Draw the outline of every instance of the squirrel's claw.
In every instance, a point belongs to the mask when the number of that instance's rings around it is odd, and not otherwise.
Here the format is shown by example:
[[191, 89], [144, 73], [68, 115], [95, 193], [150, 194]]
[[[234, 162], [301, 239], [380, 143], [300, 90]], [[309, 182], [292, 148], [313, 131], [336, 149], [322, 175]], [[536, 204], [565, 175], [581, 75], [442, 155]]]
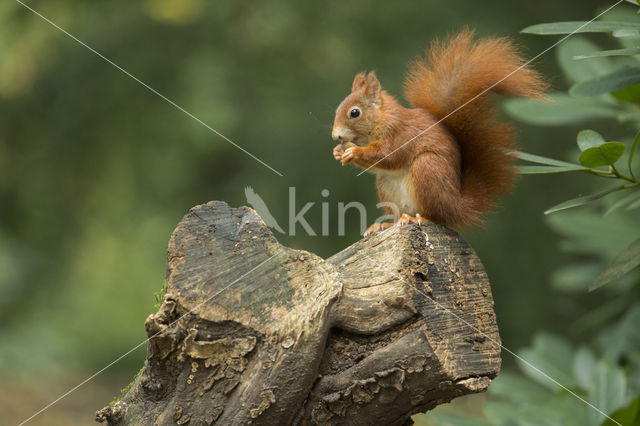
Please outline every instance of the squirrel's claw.
[[343, 153], [341, 157], [341, 161], [342, 165], [348, 164], [354, 161], [356, 157], [357, 147], [351, 147], [346, 149]]
[[392, 223], [388, 222], [378, 222], [373, 224], [367, 228], [363, 235], [365, 237], [369, 236], [373, 234], [384, 230], [395, 225], [399, 226], [411, 224], [416, 224], [420, 225], [429, 221], [423, 217], [419, 214], [416, 214], [415, 217], [408, 215], [410, 214], [403, 213], [397, 221]]
[[383, 231], [384, 230], [394, 225], [394, 223], [384, 222], [376, 222], [367, 228], [367, 229], [362, 236], [367, 237], [377, 232]]
[[333, 153], [334, 159], [338, 160], [336, 161], [341, 161], [343, 154], [343, 149], [341, 144], [338, 144], [335, 148], [334, 146]]
[[411, 216], [407, 213], [403, 213], [397, 221], [396, 223], [401, 226], [404, 225], [413, 224], [417, 224], [421, 225], [423, 223], [427, 222], [427, 220], [423, 218], [420, 214], [416, 214], [415, 217]]

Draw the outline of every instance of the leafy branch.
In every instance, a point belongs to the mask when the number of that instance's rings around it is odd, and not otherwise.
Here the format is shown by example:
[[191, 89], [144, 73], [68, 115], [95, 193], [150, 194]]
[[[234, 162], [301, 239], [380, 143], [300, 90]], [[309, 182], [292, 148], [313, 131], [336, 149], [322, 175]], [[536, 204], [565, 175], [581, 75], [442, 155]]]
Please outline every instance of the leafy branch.
[[[637, 131], [640, 126], [640, 39], [640, 23], [637, 18], [640, 9], [633, 13], [623, 12], [609, 18], [591, 22], [578, 21], [541, 24], [524, 28], [523, 33], [546, 35], [579, 33], [605, 33], [613, 37], [621, 47], [617, 49], [603, 50], [592, 41], [579, 37], [573, 37], [561, 45], [558, 52], [559, 63], [568, 78], [574, 83], [566, 93], [550, 94], [548, 103], [539, 103], [528, 100], [514, 100], [507, 104], [507, 111], [515, 117], [532, 124], [552, 125], [573, 124], [601, 119], [616, 119], [621, 123], [630, 123]], [[604, 212], [605, 216], [620, 208], [627, 212], [640, 208], [640, 180], [634, 173], [634, 159], [640, 146], [640, 132], [636, 134], [630, 147], [619, 141], [607, 141], [595, 130], [581, 130], [577, 136], [577, 144], [581, 151], [576, 162], [567, 162], [522, 152], [513, 153], [521, 160], [532, 164], [520, 166], [521, 174], [543, 174], [576, 172], [589, 174], [605, 179], [613, 179], [616, 184], [596, 192], [571, 199], [558, 204], [546, 210], [548, 214], [584, 205], [621, 191], [630, 192], [612, 205]], [[640, 237], [618, 253], [613, 260], [595, 279], [589, 289], [592, 290], [619, 279], [640, 265]], [[621, 160], [627, 152], [626, 170]], [[640, 1], [627, 0], [637, 6]]]
[[[607, 142], [599, 133], [592, 130], [583, 130], [578, 133], [577, 142], [581, 152], [578, 159], [579, 163], [566, 162], [537, 155], [521, 152], [514, 152], [513, 155], [522, 160], [539, 165], [521, 166], [519, 170], [520, 174], [543, 174], [573, 172], [587, 173], [604, 178], [615, 179], [624, 183], [611, 188], [587, 195], [568, 200], [549, 209], [544, 213], [547, 214], [583, 205], [615, 192], [640, 187], [640, 181], [635, 177], [632, 165], [634, 154], [640, 142], [640, 131], [636, 137], [630, 151], [627, 165], [629, 174], [621, 173], [615, 163], [625, 154], [626, 147], [624, 143], [612, 141]], [[640, 206], [640, 189], [614, 205], [608, 212], [609, 213], [615, 208], [626, 206], [630, 210]], [[606, 171], [598, 167], [607, 167]]]

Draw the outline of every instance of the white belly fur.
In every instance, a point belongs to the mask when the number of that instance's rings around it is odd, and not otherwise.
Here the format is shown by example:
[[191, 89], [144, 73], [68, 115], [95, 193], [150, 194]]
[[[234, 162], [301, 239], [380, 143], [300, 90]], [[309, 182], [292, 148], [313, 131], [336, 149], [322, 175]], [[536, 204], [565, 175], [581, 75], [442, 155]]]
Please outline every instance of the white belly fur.
[[389, 172], [379, 172], [378, 177], [381, 188], [386, 197], [386, 201], [394, 203], [398, 208], [400, 214], [405, 213], [409, 214], [413, 216], [417, 213], [417, 209], [410, 194], [413, 190], [412, 183], [409, 177], [408, 170], [404, 170]]

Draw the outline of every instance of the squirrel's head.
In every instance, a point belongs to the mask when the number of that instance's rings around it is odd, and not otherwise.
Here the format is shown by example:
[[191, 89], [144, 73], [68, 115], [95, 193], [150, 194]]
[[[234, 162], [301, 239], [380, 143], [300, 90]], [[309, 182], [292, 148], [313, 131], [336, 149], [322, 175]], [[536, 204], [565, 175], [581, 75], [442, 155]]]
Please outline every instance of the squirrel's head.
[[351, 142], [357, 145], [367, 145], [370, 141], [373, 132], [376, 127], [380, 115], [383, 102], [383, 97], [381, 85], [374, 73], [371, 72], [367, 75], [361, 73], [357, 74], [354, 79], [351, 92], [342, 102], [337, 108], [332, 131], [332, 139], [344, 142]]

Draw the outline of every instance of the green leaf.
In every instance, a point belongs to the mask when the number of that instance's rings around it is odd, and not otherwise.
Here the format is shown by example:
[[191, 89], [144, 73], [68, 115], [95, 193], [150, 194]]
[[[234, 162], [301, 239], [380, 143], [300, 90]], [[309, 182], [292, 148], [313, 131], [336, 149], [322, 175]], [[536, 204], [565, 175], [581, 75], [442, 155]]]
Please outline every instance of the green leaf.
[[594, 387], [594, 371], [596, 364], [596, 359], [592, 352], [587, 347], [581, 347], [576, 353], [574, 357], [573, 368], [573, 374], [576, 379], [577, 383], [586, 393]]
[[640, 82], [640, 66], [636, 65], [624, 65], [615, 71], [595, 78], [587, 81], [579, 82], [570, 88], [569, 94], [573, 96], [595, 96], [611, 92], [628, 87]]
[[[625, 22], [638, 23], [638, 17], [631, 8], [619, 7], [615, 7], [601, 17], [601, 21], [621, 21]], [[624, 37], [617, 40], [621, 48], [633, 48], [639, 46], [638, 41], [631, 37]]]
[[636, 111], [630, 111], [628, 112], [624, 112], [618, 115], [617, 119], [619, 123], [636, 122], [640, 121], [640, 112]]
[[[572, 332], [574, 331], [578, 334], [585, 333], [590, 333], [594, 330], [599, 329], [619, 316], [629, 308], [629, 300], [623, 296], [604, 302], [598, 306], [590, 310], [574, 322], [571, 326]], [[592, 276], [589, 281], [592, 281], [593, 275]]]
[[619, 30], [613, 31], [612, 35], [615, 37], [620, 38], [631, 37], [636, 38], [640, 36], [640, 31], [636, 30], [628, 29], [623, 29]]
[[628, 211], [635, 209], [639, 207], [640, 207], [640, 200], [636, 200], [636, 201], [629, 205], [627, 207], [625, 210]]
[[504, 110], [513, 117], [523, 122], [535, 125], [561, 125], [576, 124], [596, 119], [607, 118], [617, 118], [621, 111], [614, 106], [600, 101], [596, 99], [586, 102], [582, 99], [573, 98], [565, 94], [555, 94], [548, 97], [549, 101], [544, 103], [527, 99], [510, 99], [503, 102]]
[[568, 394], [556, 394], [549, 398], [542, 404], [524, 403], [516, 405], [510, 402], [487, 401], [484, 405], [485, 411], [487, 416], [490, 420], [492, 425], [519, 426], [538, 426], [542, 425], [567, 426], [584, 426], [588, 421], [586, 411], [583, 404], [574, 397]]
[[579, 165], [559, 160], [549, 158], [533, 154], [531, 154], [519, 151], [513, 151], [511, 154], [520, 159], [525, 161], [552, 166], [561, 167], [577, 167], [585, 169]]
[[421, 415], [417, 416], [431, 422], [429, 424], [435, 423], [440, 426], [491, 426], [491, 423], [486, 422], [479, 417], [475, 417], [467, 415], [449, 412], [435, 410], [426, 415]]
[[489, 393], [493, 396], [508, 398], [512, 401], [517, 403], [528, 402], [535, 404], [544, 403], [549, 397], [554, 395], [547, 386], [543, 386], [536, 382], [531, 380], [523, 375], [512, 371], [506, 370], [501, 372], [497, 378], [493, 380], [489, 389]]
[[637, 353], [640, 346], [640, 327], [637, 326], [640, 324], [640, 305], [637, 304], [626, 311], [622, 319], [618, 321], [615, 325], [604, 330], [598, 337], [598, 343], [602, 350], [606, 359], [614, 363], [619, 361], [622, 357], [627, 358]]
[[550, 166], [521, 166], [517, 169], [519, 174], [544, 174], [557, 173], [577, 171], [584, 171], [589, 169], [578, 165], [564, 166], [560, 167]]
[[589, 290], [594, 290], [620, 278], [640, 265], [640, 238], [638, 238], [616, 256], [606, 269], [599, 274], [595, 280], [593, 285]]
[[635, 138], [629, 155], [628, 163], [628, 167], [631, 175], [633, 176], [632, 165], [632, 161], [634, 157], [635, 153], [637, 149], [640, 144], [640, 133], [639, 131]]
[[566, 40], [557, 47], [556, 54], [559, 65], [563, 72], [572, 83], [576, 83], [586, 81], [612, 72], [619, 66], [609, 58], [605, 57], [594, 58], [588, 61], [577, 61], [573, 59], [575, 55], [592, 53], [601, 51], [601, 47], [595, 44], [583, 36], [575, 36]]
[[586, 167], [596, 167], [612, 165], [623, 155], [626, 149], [626, 144], [619, 142], [607, 142], [598, 146], [586, 149], [580, 154], [579, 159], [580, 163]]
[[620, 100], [627, 102], [636, 103], [640, 103], [640, 82], [627, 87], [611, 92], [611, 95]]
[[551, 284], [554, 289], [564, 293], [586, 293], [593, 281], [593, 277], [597, 275], [602, 269], [602, 265], [590, 263], [575, 263], [561, 266], [553, 271], [551, 277]]
[[[633, 192], [628, 195], [612, 205], [607, 211], [606, 210], [605, 216], [609, 214], [615, 210], [621, 207], [623, 207], [630, 204], [637, 200], [640, 200], [640, 190]], [[631, 205], [630, 208], [627, 209], [632, 209]]]
[[485, 404], [485, 411], [489, 420], [492, 425], [514, 425], [529, 426], [544, 425], [583, 426], [587, 421], [583, 403], [567, 393], [560, 393], [554, 392], [518, 374], [505, 370], [492, 382], [489, 391], [491, 397]]
[[[589, 401], [596, 407], [607, 415], [612, 413], [623, 406], [625, 402], [626, 378], [622, 369], [614, 365], [611, 365], [604, 361], [599, 361], [593, 373], [593, 379], [594, 385], [589, 394]], [[598, 426], [606, 417], [594, 410], [590, 410], [590, 415], [591, 423]]]
[[632, 425], [640, 425], [640, 396], [638, 396], [628, 405], [616, 411], [612, 414], [610, 416], [614, 421], [607, 419], [603, 422], [601, 426], [605, 426]]
[[533, 342], [533, 346], [522, 350], [519, 354], [528, 363], [518, 360], [520, 367], [526, 375], [546, 387], [552, 389], [557, 389], [558, 387], [554, 382], [550, 381], [547, 375], [566, 387], [574, 387], [576, 383], [571, 373], [573, 362], [573, 351], [568, 341], [558, 336], [547, 333], [537, 333], [534, 337]]
[[545, 211], [544, 214], [548, 214], [563, 210], [572, 208], [580, 206], [596, 200], [601, 198], [604, 196], [619, 190], [623, 189], [625, 185], [615, 187], [611, 188], [591, 194], [583, 196], [568, 200], [557, 205]]
[[[605, 264], [612, 260], [622, 247], [629, 245], [640, 233], [640, 221], [630, 215], [617, 213], [604, 217], [601, 213], [588, 209], [573, 209], [546, 216], [545, 220], [552, 230], [564, 237], [561, 246], [563, 250], [584, 255], [594, 256], [604, 260]], [[597, 276], [597, 272], [591, 276], [591, 280]]]
[[587, 54], [577, 55], [572, 58], [575, 60], [580, 60], [589, 58], [604, 57], [613, 56], [632, 55], [636, 55], [640, 54], [640, 47], [636, 48], [618, 49], [599, 51]]
[[587, 129], [579, 132], [577, 136], [577, 141], [579, 148], [583, 151], [590, 148], [599, 146], [605, 143], [604, 139], [598, 132], [591, 130]]
[[640, 31], [640, 24], [629, 22], [605, 21], [572, 21], [568, 22], [562, 22], [539, 24], [527, 27], [520, 32], [524, 33], [543, 35], [569, 34], [574, 33], [604, 32], [611, 33], [622, 30]]

